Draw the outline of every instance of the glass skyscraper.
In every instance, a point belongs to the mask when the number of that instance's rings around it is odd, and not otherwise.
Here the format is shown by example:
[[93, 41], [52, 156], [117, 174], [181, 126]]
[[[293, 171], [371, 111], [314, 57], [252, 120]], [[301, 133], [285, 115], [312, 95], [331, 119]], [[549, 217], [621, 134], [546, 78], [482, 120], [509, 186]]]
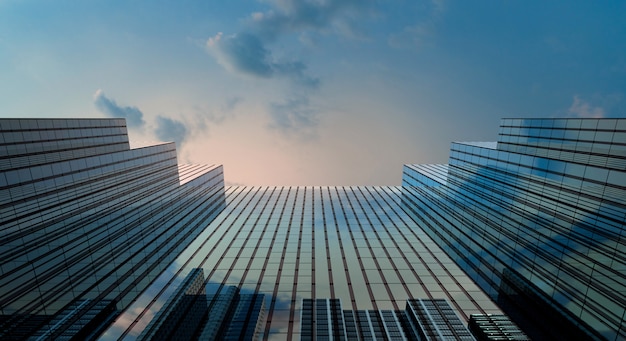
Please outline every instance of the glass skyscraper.
[[[207, 296], [222, 295], [232, 287], [238, 288], [241, 294], [264, 294], [265, 319], [260, 338], [273, 340], [300, 339], [302, 306], [305, 300], [341, 299], [343, 309], [351, 311], [387, 311], [404, 310], [408, 298], [445, 299], [466, 324], [472, 314], [502, 314], [501, 310], [462, 271], [411, 219], [401, 208], [401, 190], [397, 187], [227, 187], [226, 192], [227, 207], [174, 262], [172, 270], [158, 278], [154, 289], [150, 288], [128, 309], [124, 312], [104, 335], [105, 339], [132, 338], [140, 334], [170, 297], [177, 291], [186, 276], [201, 267], [204, 271]], [[163, 289], [161, 283], [171, 283]], [[320, 330], [316, 339], [322, 339]], [[185, 275], [173, 276], [178, 272]]]
[[419, 226], [503, 309], [533, 336], [555, 339], [602, 338], [613, 340], [626, 339], [626, 228], [626, 119], [503, 119], [497, 143], [452, 143], [449, 165], [406, 165], [404, 171], [402, 191], [405, 207]]
[[120, 119], [28, 119], [12, 120], [2, 119], [0, 126], [0, 340], [22, 339], [33, 335], [40, 339], [67, 339], [73, 336], [79, 339], [97, 336], [189, 245], [222, 209], [225, 203], [222, 166], [178, 165], [174, 143], [169, 143], [130, 150], [125, 121]]
[[130, 150], [124, 120], [0, 120], [0, 309], [0, 339], [166, 339], [177, 338], [294, 340], [301, 339], [412, 340], [427, 337], [434, 339], [528, 339], [511, 320], [519, 324], [529, 336], [551, 338], [623, 338], [626, 262], [624, 252], [626, 120], [503, 120], [498, 143], [453, 143], [449, 165], [405, 165], [402, 186], [300, 187], [224, 187], [221, 166], [177, 165], [175, 146], [171, 143]]

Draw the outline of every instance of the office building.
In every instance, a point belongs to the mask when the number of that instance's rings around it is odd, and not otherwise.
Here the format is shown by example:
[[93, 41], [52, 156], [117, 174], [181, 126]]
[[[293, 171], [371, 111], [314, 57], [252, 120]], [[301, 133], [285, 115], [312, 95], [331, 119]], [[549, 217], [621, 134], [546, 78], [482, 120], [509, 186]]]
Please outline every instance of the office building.
[[139, 340], [247, 340], [259, 340], [265, 320], [264, 294], [241, 294], [238, 287], [226, 286], [221, 288], [221, 292], [210, 295], [206, 295], [204, 271], [200, 268], [195, 268], [188, 274], [184, 280], [139, 336]]
[[222, 166], [178, 165], [174, 143], [168, 143], [130, 150], [125, 123], [123, 119], [23, 119], [17, 120], [1, 119], [0, 127], [0, 339], [7, 340], [36, 336], [42, 339], [82, 338], [105, 329], [196, 237], [225, 205]]
[[427, 300], [421, 299], [411, 299], [407, 301], [405, 312], [406, 319], [411, 331], [411, 335], [418, 336], [414, 339], [421, 340], [474, 340], [474, 338], [466, 327], [464, 322], [460, 320], [454, 311], [449, 305], [445, 299], [431, 299]]
[[542, 337], [624, 339], [624, 247], [626, 120], [503, 120], [498, 143], [453, 143], [449, 165], [405, 165], [402, 186], [374, 186], [224, 187], [221, 166], [178, 166], [173, 143], [130, 149], [124, 120], [0, 120], [1, 265], [0, 296], [2, 338], [49, 338], [152, 339], [162, 336], [282, 340], [306, 338], [415, 340], [419, 337], [484, 339]]
[[511, 321], [509, 317], [505, 315], [479, 314], [472, 314], [469, 323], [469, 328], [478, 341], [498, 340], [521, 341], [530, 339], [526, 334], [522, 332], [516, 324]]
[[208, 303], [204, 283], [203, 269], [193, 269], [186, 277], [184, 281], [170, 297], [166, 303], [159, 311], [149, 324], [142, 332], [139, 338], [141, 340], [191, 340], [198, 334], [206, 315], [208, 307]]
[[[413, 340], [476, 340], [464, 323], [456, 314], [445, 299], [407, 299], [404, 311], [392, 310], [361, 310], [355, 311], [342, 309], [341, 299], [304, 299], [301, 306], [300, 333], [300, 340], [388, 340], [392, 341]], [[472, 314], [471, 316], [492, 316], [490, 315]]]
[[[252, 334], [265, 339], [298, 339], [300, 332], [300, 303], [304, 298], [341, 298], [350, 310], [398, 310], [410, 297], [445, 298], [466, 322], [475, 313], [502, 313], [493, 302], [423, 233], [400, 207], [400, 189], [392, 187], [230, 187], [224, 191], [221, 166], [178, 166], [173, 143], [130, 149], [124, 120], [67, 120], [23, 119], [1, 121], [0, 163], [2, 276], [0, 280], [1, 339], [76, 339], [94, 337], [103, 330], [102, 339], [139, 338], [150, 333], [149, 325], [187, 332], [193, 328], [174, 321], [180, 309], [197, 312], [191, 316], [202, 316], [204, 335], [236, 335], [227, 328], [211, 329], [221, 317], [221, 324], [238, 326], [231, 331], [252, 329]], [[209, 314], [180, 294], [192, 287], [199, 289], [203, 277]], [[154, 316], [171, 316], [160, 320]]]
[[418, 225], [515, 321], [532, 337], [554, 339], [604, 338], [612, 340], [626, 339], [626, 228], [626, 119], [503, 119], [497, 143], [452, 143], [449, 165], [407, 165], [404, 169], [402, 191], [406, 209]]
[[[156, 279], [157, 290], [150, 288], [116, 320], [103, 336], [104, 339], [133, 338], [139, 335], [182, 283], [185, 276], [200, 267], [204, 271], [207, 296], [224, 293], [225, 288], [235, 287], [243, 294], [264, 294], [264, 316], [260, 338], [271, 340], [301, 339], [301, 318], [303, 301], [324, 299], [341, 300], [343, 310], [352, 312], [352, 322], [362, 325], [378, 315], [369, 311], [403, 311], [409, 298], [444, 299], [466, 327], [471, 314], [499, 314], [503, 313], [424, 232], [419, 229], [401, 207], [401, 189], [397, 187], [235, 187], [226, 188], [226, 207], [173, 264], [176, 268]], [[356, 332], [361, 340], [368, 335]], [[176, 271], [184, 275], [172, 276]], [[172, 285], [161, 287], [172, 280]]]

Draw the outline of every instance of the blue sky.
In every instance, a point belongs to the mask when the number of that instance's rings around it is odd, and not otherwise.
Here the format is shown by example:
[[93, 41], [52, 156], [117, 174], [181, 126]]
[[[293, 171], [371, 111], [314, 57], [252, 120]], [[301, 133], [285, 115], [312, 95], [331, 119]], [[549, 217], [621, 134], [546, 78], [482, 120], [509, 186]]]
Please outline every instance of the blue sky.
[[451, 140], [495, 140], [501, 117], [614, 117], [626, 115], [626, 3], [622, 1], [474, 1], [365, 0], [155, 1], [52, 1], [0, 0], [0, 117], [127, 117], [133, 145], [153, 141], [177, 141], [180, 162], [224, 164], [227, 183], [253, 185], [399, 185], [403, 163], [446, 163]]

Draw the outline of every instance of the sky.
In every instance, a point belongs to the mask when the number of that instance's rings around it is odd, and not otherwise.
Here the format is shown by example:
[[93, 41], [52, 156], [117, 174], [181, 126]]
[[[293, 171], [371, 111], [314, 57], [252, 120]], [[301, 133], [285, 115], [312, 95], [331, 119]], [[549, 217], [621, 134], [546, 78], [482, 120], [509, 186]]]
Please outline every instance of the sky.
[[626, 117], [626, 1], [583, 1], [313, 0], [146, 1], [88, 0], [0, 0], [0, 117], [126, 117], [132, 146], [175, 140], [180, 163], [223, 164], [227, 185], [400, 185], [403, 163], [446, 163], [451, 141], [495, 141], [501, 117]]

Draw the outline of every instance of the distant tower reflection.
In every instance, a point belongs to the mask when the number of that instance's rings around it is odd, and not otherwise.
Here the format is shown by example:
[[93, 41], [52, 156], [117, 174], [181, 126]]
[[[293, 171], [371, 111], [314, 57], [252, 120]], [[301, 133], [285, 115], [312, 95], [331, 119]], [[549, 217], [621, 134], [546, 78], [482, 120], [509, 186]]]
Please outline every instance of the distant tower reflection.
[[223, 286], [217, 294], [206, 295], [204, 272], [202, 268], [194, 268], [187, 276], [139, 337], [140, 340], [191, 340], [195, 339], [206, 340], [258, 340], [263, 332], [262, 327], [265, 321], [265, 306], [263, 294], [240, 294], [239, 288], [235, 286]]

